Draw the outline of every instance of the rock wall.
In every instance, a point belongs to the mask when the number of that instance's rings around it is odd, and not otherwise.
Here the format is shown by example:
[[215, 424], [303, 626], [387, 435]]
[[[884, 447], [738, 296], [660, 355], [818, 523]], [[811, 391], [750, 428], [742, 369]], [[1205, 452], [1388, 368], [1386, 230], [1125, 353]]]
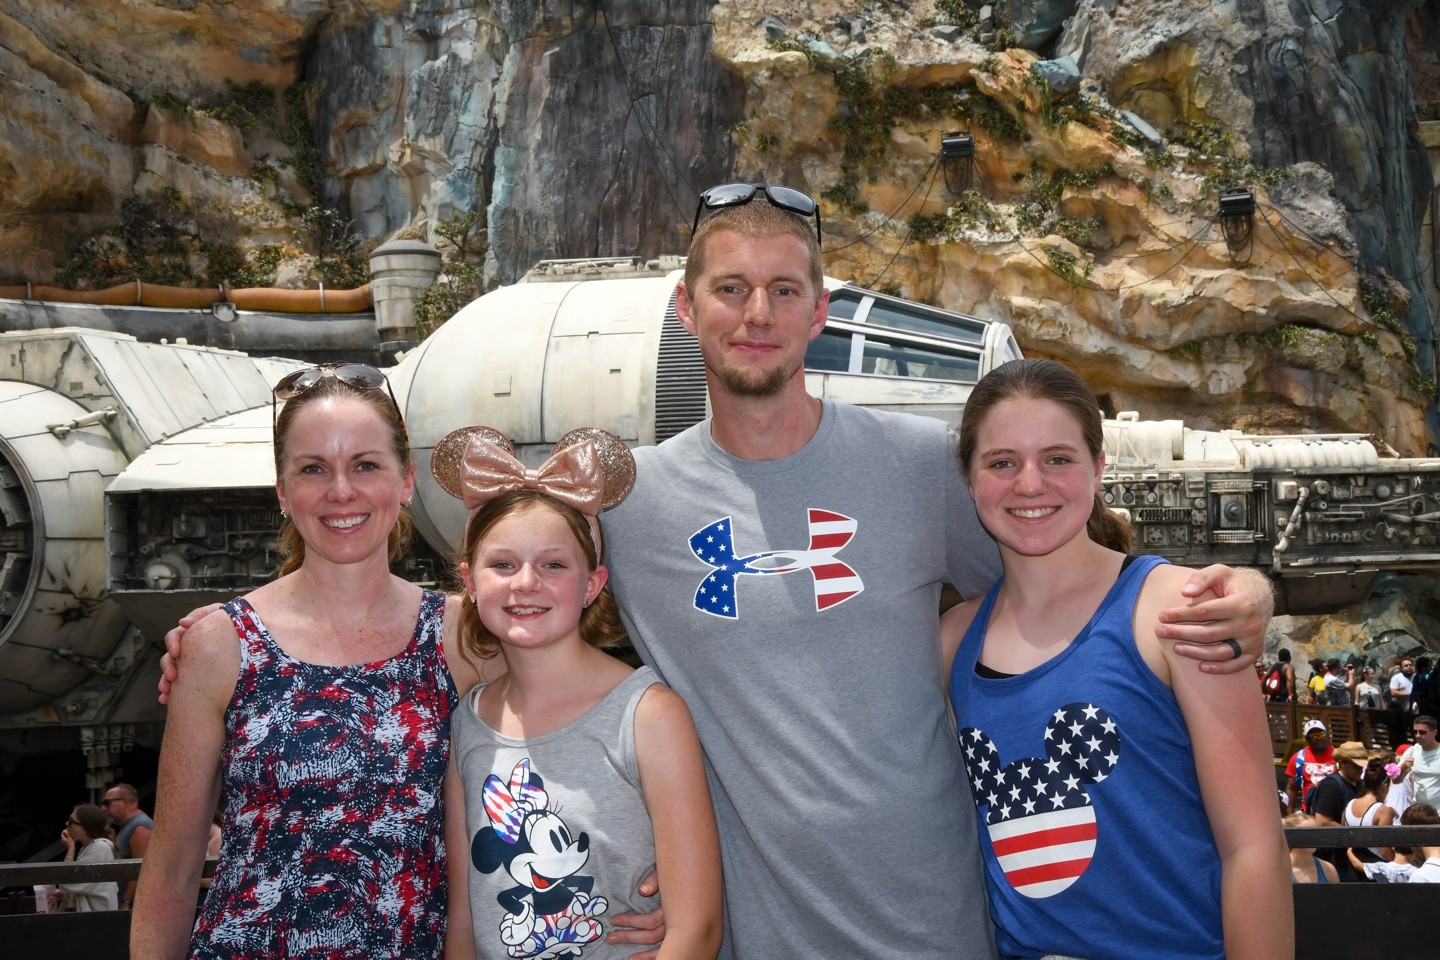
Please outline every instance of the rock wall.
[[324, 196], [375, 242], [400, 234], [427, 236], [436, 223], [457, 212], [485, 210], [490, 221], [490, 282], [512, 282], [539, 258], [670, 252], [683, 247], [698, 190], [727, 177], [734, 157], [727, 130], [743, 117], [744, 93], [734, 75], [710, 54], [714, 32], [706, 0], [658, 4], [634, 0], [607, 0], [586, 7], [556, 2], [455, 3], [443, 0], [307, 3], [239, 0], [203, 5], [92, 5], [73, 16], [52, 3], [3, 0], [0, 11], [0, 202], [0, 275], [44, 280], [85, 235], [114, 218], [124, 197], [175, 186], [197, 207], [222, 211], [234, 239], [271, 240], [283, 232], [284, 203], [309, 200], [292, 175], [275, 195], [250, 178], [256, 164], [293, 159], [294, 151], [257, 129], [228, 129], [201, 110], [178, 118], [162, 104], [213, 104], [233, 87], [257, 81], [284, 90], [303, 80], [325, 176]]
[[[821, 194], [828, 273], [1010, 323], [1026, 351], [1074, 362], [1111, 409], [1260, 432], [1371, 431], [1403, 454], [1422, 454], [1436, 440], [1433, 263], [1417, 256], [1434, 183], [1415, 124], [1440, 120], [1440, 0], [1009, 0], [984, 6], [784, 0], [597, 0], [589, 5], [547, 0], [126, 0], [0, 0], [0, 279], [47, 280], [88, 235], [117, 222], [129, 197], [179, 196], [196, 232], [235, 245], [294, 244], [298, 209], [318, 201], [338, 209], [372, 245], [400, 236], [434, 240], [437, 226], [455, 213], [484, 212], [487, 283], [511, 282], [539, 258], [662, 254], [684, 250], [699, 190], [733, 178], [773, 180]], [[1340, 617], [1278, 619], [1271, 639], [1305, 643], [1312, 652], [1362, 649], [1383, 634], [1387, 657], [1435, 632], [1433, 578], [1404, 578]], [[254, 82], [287, 92], [306, 129], [300, 139], [218, 108]], [[1217, 216], [1217, 188], [1243, 181], [1259, 200], [1248, 240]], [[974, 134], [974, 166], [938, 161], [943, 135], [962, 128]]]
[[[179, 191], [199, 229], [242, 246], [290, 239], [296, 206], [318, 199], [339, 209], [372, 244], [401, 235], [434, 240], [435, 226], [457, 212], [484, 211], [489, 283], [509, 282], [542, 257], [651, 255], [683, 249], [698, 190], [733, 177], [764, 177], [822, 193], [829, 272], [1011, 323], [1026, 350], [1076, 361], [1109, 405], [1214, 428], [1373, 431], [1402, 453], [1422, 453], [1433, 439], [1434, 323], [1418, 239], [1433, 183], [1414, 123], [1435, 101], [1440, 0], [1371, 4], [1341, 0], [1015, 0], [954, 18], [927, 0], [855, 8], [838, 0], [600, 1], [586, 6], [547, 0], [235, 0], [59, 5], [35, 0], [0, 1], [0, 276], [40, 280], [129, 196]], [[250, 81], [301, 91], [314, 145], [292, 142], [204, 107]], [[1216, 186], [1244, 165], [1261, 202], [1248, 244], [1228, 244], [1215, 215]], [[943, 132], [973, 127], [975, 193], [950, 192], [936, 158]], [[295, 170], [313, 145], [325, 179], [312, 199]], [[1205, 144], [1163, 133], [1224, 130]], [[1362, 280], [1381, 295], [1361, 298]]]

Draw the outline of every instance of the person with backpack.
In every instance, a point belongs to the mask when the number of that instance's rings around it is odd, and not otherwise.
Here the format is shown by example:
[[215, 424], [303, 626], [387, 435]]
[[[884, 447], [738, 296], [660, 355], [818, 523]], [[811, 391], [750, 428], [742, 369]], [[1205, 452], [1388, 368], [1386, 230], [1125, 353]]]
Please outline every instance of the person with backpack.
[[1291, 812], [1302, 809], [1308, 813], [1313, 811], [1314, 788], [1327, 776], [1336, 771], [1336, 759], [1327, 728], [1323, 722], [1317, 719], [1311, 719], [1305, 723], [1302, 733], [1306, 743], [1291, 758], [1287, 767], [1287, 793]]
[[[1334, 749], [1333, 754], [1337, 762], [1335, 771], [1322, 778], [1307, 797], [1307, 811], [1313, 813], [1317, 826], [1345, 826], [1345, 808], [1357, 797], [1363, 771], [1371, 758], [1368, 749], [1359, 741], [1347, 741]], [[1354, 878], [1345, 847], [1318, 850], [1317, 856], [1334, 864], [1342, 881]]]
[[1262, 680], [1262, 688], [1268, 701], [1284, 703], [1295, 702], [1295, 674], [1291, 659], [1291, 654], [1288, 648], [1280, 648], [1277, 655], [1278, 659]]
[[1423, 656], [1417, 659], [1411, 697], [1415, 713], [1432, 717], [1440, 716], [1440, 670], [1430, 656]]

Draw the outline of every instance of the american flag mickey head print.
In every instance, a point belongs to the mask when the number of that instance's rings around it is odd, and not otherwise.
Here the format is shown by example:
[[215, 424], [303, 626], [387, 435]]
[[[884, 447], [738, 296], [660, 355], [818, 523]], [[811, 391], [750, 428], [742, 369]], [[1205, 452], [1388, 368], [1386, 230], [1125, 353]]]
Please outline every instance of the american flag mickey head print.
[[1088, 788], [1101, 784], [1114, 770], [1120, 758], [1121, 737], [1117, 725], [1105, 711], [1091, 703], [1077, 702], [1056, 709], [1042, 734], [1045, 758], [1025, 757], [1003, 764], [997, 747], [982, 730], [969, 726], [959, 732], [976, 807], [988, 809], [985, 820], [995, 857], [1011, 886], [1025, 897], [1044, 898], [1064, 891], [1083, 874], [1095, 851], [1099, 832]]

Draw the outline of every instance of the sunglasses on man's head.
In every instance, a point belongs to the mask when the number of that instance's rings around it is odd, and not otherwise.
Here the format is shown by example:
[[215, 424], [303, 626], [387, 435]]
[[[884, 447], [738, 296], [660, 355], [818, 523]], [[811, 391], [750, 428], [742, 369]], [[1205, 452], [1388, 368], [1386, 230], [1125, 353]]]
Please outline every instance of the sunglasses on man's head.
[[806, 194], [787, 187], [762, 183], [737, 182], [713, 187], [702, 193], [692, 226], [692, 236], [698, 228], [703, 214], [731, 207], [743, 206], [761, 195], [773, 206], [807, 219], [814, 216], [818, 243], [821, 238], [821, 221], [817, 202]]
[[406, 432], [400, 407], [384, 373], [372, 365], [352, 362], [332, 362], [301, 369], [288, 374], [276, 383], [272, 391], [272, 428], [278, 443], [278, 415], [277, 400], [291, 400], [306, 393], [328, 376], [353, 387], [363, 390], [378, 390], [383, 386], [388, 393], [400, 421], [402, 434]]

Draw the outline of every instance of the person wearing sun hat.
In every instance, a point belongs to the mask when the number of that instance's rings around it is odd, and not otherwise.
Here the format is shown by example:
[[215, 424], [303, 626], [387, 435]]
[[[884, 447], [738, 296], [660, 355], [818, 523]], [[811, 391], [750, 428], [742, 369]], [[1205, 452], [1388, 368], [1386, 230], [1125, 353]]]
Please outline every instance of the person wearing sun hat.
[[[1344, 812], [1346, 807], [1356, 796], [1365, 765], [1371, 756], [1371, 752], [1364, 744], [1357, 741], [1348, 741], [1333, 749], [1336, 765], [1335, 772], [1323, 778], [1316, 787], [1311, 806], [1318, 826], [1344, 826]], [[1318, 855], [1334, 864], [1343, 880], [1355, 878], [1343, 847], [1320, 850]]]

